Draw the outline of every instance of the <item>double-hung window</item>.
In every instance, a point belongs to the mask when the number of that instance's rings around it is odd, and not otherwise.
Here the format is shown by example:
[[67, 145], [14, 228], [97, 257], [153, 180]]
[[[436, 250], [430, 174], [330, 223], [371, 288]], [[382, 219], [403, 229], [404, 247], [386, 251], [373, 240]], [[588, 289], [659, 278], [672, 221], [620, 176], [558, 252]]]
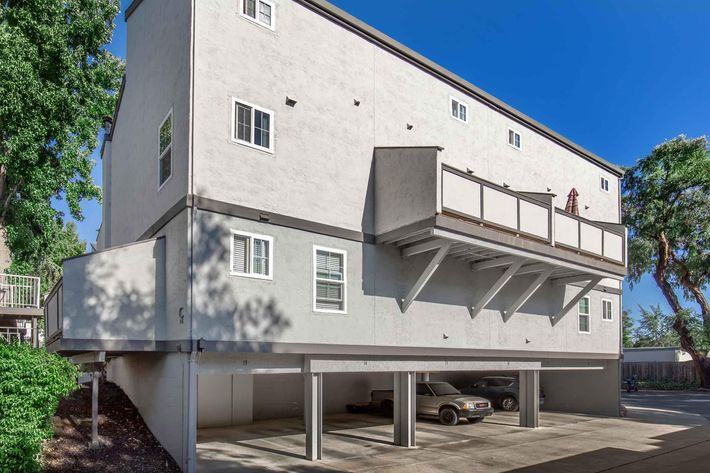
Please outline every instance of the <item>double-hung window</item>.
[[450, 98], [451, 110], [451, 116], [456, 119], [465, 123], [468, 123], [468, 111], [467, 104], [453, 97]]
[[345, 251], [319, 247], [314, 247], [314, 311], [321, 312], [346, 313], [346, 294], [347, 254]]
[[514, 130], [509, 128], [508, 131], [508, 144], [513, 147], [519, 150], [521, 149], [521, 137], [520, 133]]
[[600, 186], [601, 190], [606, 191], [604, 192], [609, 192], [609, 180], [603, 176], [600, 176]]
[[238, 99], [233, 99], [233, 134], [232, 139], [237, 142], [242, 144], [269, 152], [273, 152], [273, 112], [264, 108], [253, 105]]
[[232, 230], [231, 243], [230, 274], [238, 276], [242, 276], [265, 279], [273, 279], [273, 264], [272, 260], [273, 244], [273, 238], [268, 236], [259, 235]]
[[271, 1], [265, 0], [241, 0], [242, 5], [241, 10], [241, 15], [250, 20], [268, 28], [274, 29], [274, 5]]
[[583, 297], [578, 304], [578, 317], [579, 333], [591, 333], [590, 324], [590, 297]]
[[612, 306], [612, 300], [608, 299], [603, 299], [602, 302], [602, 320], [607, 321], [612, 321], [613, 319]]
[[158, 129], [158, 141], [159, 157], [158, 170], [159, 180], [158, 187], [162, 187], [171, 176], [172, 170], [172, 139], [173, 129], [172, 120], [173, 114], [171, 109], [161, 123]]

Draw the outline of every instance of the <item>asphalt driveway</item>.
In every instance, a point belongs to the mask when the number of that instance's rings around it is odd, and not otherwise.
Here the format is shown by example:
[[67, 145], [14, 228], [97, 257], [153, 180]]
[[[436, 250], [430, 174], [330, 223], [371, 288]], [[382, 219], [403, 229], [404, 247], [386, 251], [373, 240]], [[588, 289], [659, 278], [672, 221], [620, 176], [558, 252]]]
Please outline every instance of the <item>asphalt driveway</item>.
[[[625, 406], [635, 408], [638, 410], [655, 410], [661, 412], [672, 412], [691, 413], [701, 415], [710, 420], [710, 391], [641, 391], [632, 393], [623, 393], [622, 398], [622, 402]], [[707, 470], [710, 472], [710, 465]]]
[[406, 449], [392, 445], [392, 425], [390, 419], [362, 414], [345, 414], [325, 417], [323, 461], [311, 463], [303, 458], [305, 437], [300, 419], [287, 419], [258, 422], [249, 426], [198, 430], [198, 463], [200, 472], [248, 471], [253, 472], [323, 472], [342, 471], [387, 473], [438, 472], [594, 473], [599, 472], [628, 473], [709, 473], [710, 465], [710, 422], [705, 416], [710, 393], [635, 393], [628, 398], [628, 418], [607, 418], [565, 413], [542, 412], [540, 429], [519, 428], [516, 414], [498, 412], [481, 424], [462, 423], [454, 427], [446, 427], [432, 421], [417, 420], [417, 448]]

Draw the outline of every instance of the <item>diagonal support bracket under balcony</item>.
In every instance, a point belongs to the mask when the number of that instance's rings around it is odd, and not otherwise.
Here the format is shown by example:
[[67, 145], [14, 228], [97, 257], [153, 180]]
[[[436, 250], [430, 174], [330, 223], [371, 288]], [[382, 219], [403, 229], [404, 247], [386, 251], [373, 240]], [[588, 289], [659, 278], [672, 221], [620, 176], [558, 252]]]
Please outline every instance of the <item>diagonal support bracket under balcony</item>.
[[471, 307], [471, 318], [475, 318], [483, 309], [500, 291], [520, 269], [525, 261], [524, 259], [520, 258], [516, 259], [512, 259], [507, 263], [508, 267], [492, 286], [476, 304]]
[[405, 298], [401, 302], [401, 309], [402, 313], [405, 313], [411, 304], [416, 298], [447, 255], [453, 244], [453, 242], [445, 242], [439, 248], [437, 252], [417, 280]]
[[[540, 273], [520, 295], [513, 303], [503, 311], [503, 319], [506, 323], [522, 306], [548, 279], [554, 271], [555, 267], [549, 265], [546, 269], [542, 269]], [[516, 275], [516, 276], [521, 274], [520, 270]], [[530, 273], [521, 273], [524, 274], [532, 274]]]
[[[584, 297], [601, 281], [602, 277], [597, 276], [589, 277], [585, 277], [589, 282], [583, 287], [581, 291], [577, 294], [559, 311], [553, 316], [551, 316], [551, 321], [553, 327], [568, 313], [578, 304], [580, 300]], [[564, 284], [561, 282], [557, 282], [557, 284]], [[578, 282], [577, 278], [574, 282]]]

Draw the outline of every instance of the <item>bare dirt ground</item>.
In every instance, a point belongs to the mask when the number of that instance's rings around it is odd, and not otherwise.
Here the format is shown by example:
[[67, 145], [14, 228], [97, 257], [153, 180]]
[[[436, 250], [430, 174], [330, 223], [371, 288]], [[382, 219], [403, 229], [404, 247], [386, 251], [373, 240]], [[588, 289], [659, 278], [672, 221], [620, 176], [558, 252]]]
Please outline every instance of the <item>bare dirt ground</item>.
[[102, 446], [98, 448], [90, 448], [91, 432], [91, 391], [87, 385], [61, 400], [53, 421], [55, 430], [55, 437], [44, 445], [42, 455], [42, 462], [46, 473], [86, 473], [90, 472], [125, 473], [168, 473], [180, 471], [176, 463], [157, 441], [147, 427], [135, 407], [121, 389], [112, 383], [102, 382], [99, 389], [99, 433]]

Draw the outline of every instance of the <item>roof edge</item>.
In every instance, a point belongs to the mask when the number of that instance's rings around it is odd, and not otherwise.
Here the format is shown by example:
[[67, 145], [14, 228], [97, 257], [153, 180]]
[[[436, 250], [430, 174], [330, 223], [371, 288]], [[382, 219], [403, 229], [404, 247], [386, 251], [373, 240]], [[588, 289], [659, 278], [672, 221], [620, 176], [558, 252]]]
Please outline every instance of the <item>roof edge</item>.
[[[378, 30], [325, 0], [295, 0], [295, 1], [344, 25], [424, 69], [436, 76], [469, 93], [488, 105], [507, 115], [511, 118], [534, 129], [544, 135], [584, 158], [606, 169], [619, 177], [623, 176], [624, 170], [620, 166], [613, 164], [561, 135], [509, 105], [491, 95], [454, 73], [437, 64]], [[137, 3], [143, 0], [133, 0]]]
[[[294, 0], [304, 6], [333, 20], [365, 37], [456, 87], [472, 95], [482, 102], [524, 125], [528, 126], [583, 158], [588, 160], [600, 166], [618, 177], [623, 176], [625, 172], [623, 168], [608, 161], [568, 139], [518, 110], [484, 91], [456, 74], [437, 64], [385, 34], [325, 0]], [[144, 0], [134, 0], [126, 9], [124, 17], [126, 21]]]

